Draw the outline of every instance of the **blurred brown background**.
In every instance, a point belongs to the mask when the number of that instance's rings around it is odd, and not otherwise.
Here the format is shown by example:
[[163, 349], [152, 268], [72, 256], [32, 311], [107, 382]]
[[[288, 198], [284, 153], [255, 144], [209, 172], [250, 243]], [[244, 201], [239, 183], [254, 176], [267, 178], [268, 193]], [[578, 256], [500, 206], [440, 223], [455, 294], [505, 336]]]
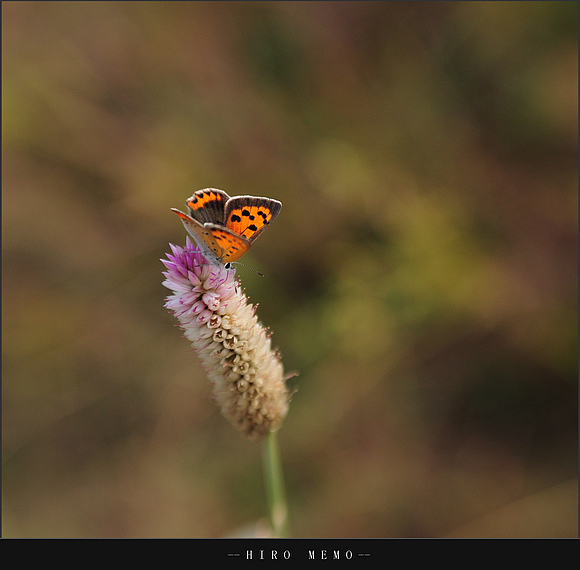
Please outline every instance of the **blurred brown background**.
[[198, 362], [164, 305], [161, 262], [171, 243], [184, 244], [185, 231], [172, 212], [195, 190], [212, 185], [234, 194], [266, 195], [283, 201], [282, 214], [242, 260], [267, 276], [238, 267], [243, 286], [282, 353], [286, 369], [301, 372], [288, 383], [298, 389], [279, 435], [294, 537], [577, 536], [577, 361], [578, 7], [576, 2], [423, 3], [419, 2], [105, 2], [3, 2], [2, 6], [3, 120], [3, 378], [3, 536], [8, 537], [219, 537], [253, 532], [266, 514], [260, 446], [243, 439], [220, 415]]

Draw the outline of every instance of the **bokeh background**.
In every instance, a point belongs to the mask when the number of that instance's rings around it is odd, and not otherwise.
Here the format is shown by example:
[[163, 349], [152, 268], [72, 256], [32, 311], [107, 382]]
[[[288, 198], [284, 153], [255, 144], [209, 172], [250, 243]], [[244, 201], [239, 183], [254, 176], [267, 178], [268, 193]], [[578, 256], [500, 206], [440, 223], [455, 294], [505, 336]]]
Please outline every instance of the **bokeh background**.
[[3, 536], [8, 537], [218, 537], [260, 534], [267, 513], [259, 445], [245, 440], [220, 416], [200, 365], [164, 304], [161, 262], [171, 243], [184, 244], [186, 232], [169, 208], [179, 207], [194, 190], [210, 186], [235, 194], [266, 195], [283, 201], [282, 214], [242, 260], [266, 276], [238, 266], [240, 281], [281, 351], [286, 369], [301, 374], [288, 382], [296, 393], [279, 436], [294, 537], [572, 537], [578, 534], [577, 200], [578, 180], [578, 6], [576, 2], [2, 2], [2, 256]]

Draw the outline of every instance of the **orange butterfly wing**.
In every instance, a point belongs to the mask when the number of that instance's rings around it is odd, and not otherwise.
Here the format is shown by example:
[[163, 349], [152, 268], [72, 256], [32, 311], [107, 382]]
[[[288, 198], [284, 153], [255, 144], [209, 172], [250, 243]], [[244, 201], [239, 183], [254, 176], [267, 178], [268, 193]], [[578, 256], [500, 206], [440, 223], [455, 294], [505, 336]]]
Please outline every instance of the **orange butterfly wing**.
[[243, 196], [236, 196], [227, 201], [225, 211], [225, 226], [236, 234], [246, 238], [251, 244], [260, 234], [277, 216], [281, 209], [282, 205], [279, 201], [263, 197]]
[[230, 199], [227, 193], [221, 190], [211, 188], [207, 188], [195, 192], [191, 197], [187, 199], [186, 204], [190, 211], [191, 217], [202, 223], [212, 223], [224, 225], [225, 217], [225, 205]]
[[205, 228], [209, 229], [216, 246], [220, 251], [218, 259], [224, 263], [228, 263], [239, 259], [243, 254], [247, 252], [250, 247], [250, 241], [226, 228], [212, 224], [206, 224]]
[[205, 256], [205, 257], [225, 264], [238, 259], [250, 248], [250, 241], [220, 225], [209, 223], [203, 224], [184, 213], [176, 209], [172, 209], [181, 219], [188, 233], [193, 237]]

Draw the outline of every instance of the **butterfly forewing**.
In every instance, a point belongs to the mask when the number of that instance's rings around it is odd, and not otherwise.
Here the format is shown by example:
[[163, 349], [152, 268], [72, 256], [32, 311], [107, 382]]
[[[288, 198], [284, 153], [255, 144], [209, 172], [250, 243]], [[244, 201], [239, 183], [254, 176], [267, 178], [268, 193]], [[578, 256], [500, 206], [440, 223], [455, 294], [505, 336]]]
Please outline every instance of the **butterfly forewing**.
[[254, 241], [265, 228], [276, 218], [280, 211], [282, 205], [279, 201], [263, 197], [243, 196], [237, 196], [227, 200], [225, 212], [225, 224], [228, 229], [235, 233], [247, 239], [250, 243]]
[[223, 225], [225, 220], [225, 208], [226, 204], [230, 198], [227, 193], [221, 190], [211, 188], [207, 188], [196, 192], [185, 202], [190, 211], [191, 217], [203, 224], [208, 222]]

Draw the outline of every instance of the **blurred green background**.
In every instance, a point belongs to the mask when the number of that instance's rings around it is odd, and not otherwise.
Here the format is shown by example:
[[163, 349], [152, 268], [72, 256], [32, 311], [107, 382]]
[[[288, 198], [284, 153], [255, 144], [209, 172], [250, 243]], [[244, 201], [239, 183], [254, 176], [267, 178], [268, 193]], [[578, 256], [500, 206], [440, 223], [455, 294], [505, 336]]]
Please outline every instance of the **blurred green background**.
[[7, 537], [218, 537], [258, 533], [266, 515], [260, 446], [245, 440], [220, 416], [200, 364], [164, 306], [161, 262], [171, 243], [184, 244], [185, 230], [171, 211], [199, 188], [213, 186], [235, 194], [265, 195], [283, 201], [283, 212], [242, 261], [267, 275], [237, 266], [242, 284], [281, 352], [286, 370], [301, 372], [288, 385], [297, 391], [279, 435], [294, 537], [572, 537], [578, 534], [577, 348], [578, 33], [578, 2], [434, 2], [2, 2], [3, 145], [2, 241], [3, 535]]

